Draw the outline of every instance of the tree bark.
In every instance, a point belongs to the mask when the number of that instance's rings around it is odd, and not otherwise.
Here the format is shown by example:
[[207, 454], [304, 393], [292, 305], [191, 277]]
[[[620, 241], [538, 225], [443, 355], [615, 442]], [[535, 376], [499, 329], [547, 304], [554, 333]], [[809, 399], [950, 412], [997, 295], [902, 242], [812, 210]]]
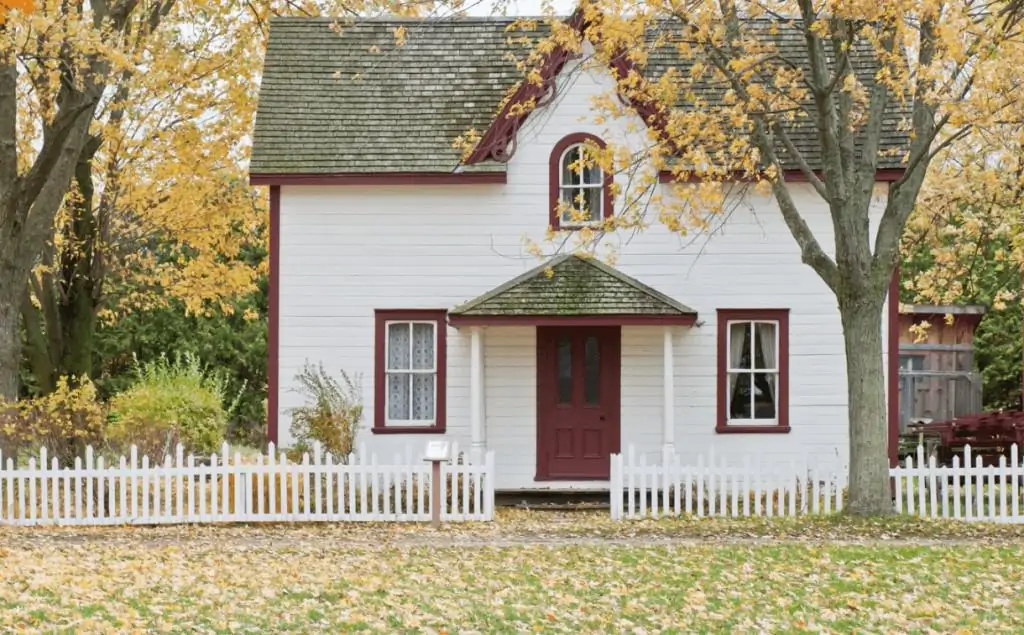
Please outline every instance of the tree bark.
[[[888, 432], [882, 349], [882, 311], [884, 294], [851, 293], [840, 294], [839, 305], [843, 329], [847, 367], [850, 450], [849, 489], [850, 497], [846, 511], [853, 515], [882, 515], [894, 513], [888, 477]], [[881, 298], [865, 297], [877, 294]]]
[[19, 373], [21, 354], [20, 319], [21, 293], [11, 293], [17, 289], [23, 289], [25, 285], [17, 283], [23, 279], [18, 271], [8, 267], [0, 260], [0, 401], [16, 401], [18, 397]]
[[59, 310], [63, 349], [55, 358], [60, 359], [58, 373], [76, 378], [91, 375], [96, 311], [95, 282], [93, 278], [93, 259], [98, 247], [97, 243], [98, 233], [93, 207], [94, 190], [92, 172], [92, 161], [99, 144], [99, 139], [92, 139], [87, 145], [76, 168], [75, 178], [80, 197], [73, 205], [73, 217], [66, 230], [74, 247], [64, 255], [62, 277], [63, 292], [60, 296]]

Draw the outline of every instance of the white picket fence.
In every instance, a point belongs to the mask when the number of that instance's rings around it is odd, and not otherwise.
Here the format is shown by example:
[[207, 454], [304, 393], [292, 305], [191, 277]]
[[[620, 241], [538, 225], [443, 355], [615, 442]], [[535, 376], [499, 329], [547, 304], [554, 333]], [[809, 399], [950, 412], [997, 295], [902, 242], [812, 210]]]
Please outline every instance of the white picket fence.
[[686, 515], [707, 516], [791, 516], [813, 514], [826, 514], [842, 510], [846, 476], [845, 466], [823, 462], [813, 467], [796, 463], [765, 465], [746, 456], [740, 465], [732, 464], [724, 457], [716, 456], [713, 449], [707, 458], [699, 454], [695, 465], [684, 463], [678, 454], [664, 452], [661, 464], [648, 464], [646, 455], [637, 456], [634, 446], [629, 446], [626, 454], [616, 454], [611, 457], [610, 505], [613, 519]]
[[894, 483], [896, 511], [921, 517], [958, 519], [963, 520], [1014, 523], [1024, 523], [1024, 504], [1021, 499], [1024, 494], [1024, 472], [1017, 445], [1011, 445], [1009, 457], [1001, 456], [997, 465], [983, 466], [981, 456], [973, 455], [969, 445], [964, 448], [962, 461], [959, 455], [953, 457], [952, 466], [938, 466], [934, 456], [926, 458], [922, 447], [918, 446], [916, 462], [911, 456], [906, 458], [904, 465], [890, 470]]
[[[267, 453], [245, 461], [237, 451], [232, 458], [226, 443], [219, 454], [210, 455], [208, 462], [190, 455], [186, 459], [179, 445], [174, 458], [166, 455], [162, 464], [151, 464], [148, 456], [139, 459], [135, 448], [115, 465], [107, 464], [90, 449], [71, 466], [61, 466], [43, 450], [25, 466], [15, 467], [13, 459], [0, 460], [0, 525], [89, 525], [333, 521], [430, 521], [431, 466], [408, 447], [404, 457], [396, 454], [391, 462], [379, 462], [376, 454], [352, 453], [344, 463], [317, 448], [296, 464], [270, 446]], [[494, 519], [494, 453], [489, 451], [481, 461], [472, 462], [467, 454], [441, 467], [440, 498], [443, 502], [441, 518], [446, 521], [485, 521]], [[451, 457], [460, 457], [457, 445], [453, 444]]]
[[[765, 465], [746, 456], [740, 465], [731, 464], [723, 457], [698, 455], [696, 465], [684, 464], [677, 454], [665, 454], [661, 463], [648, 465], [645, 454], [638, 457], [631, 445], [626, 454], [613, 455], [611, 461], [610, 503], [612, 519], [686, 515], [707, 516], [793, 516], [827, 514], [842, 511], [847, 480], [847, 466], [826, 462], [810, 467], [807, 462]], [[918, 448], [916, 461], [909, 456], [903, 465], [891, 469], [895, 512], [922, 517], [997, 522], [1024, 523], [1024, 471], [1016, 444], [1010, 448], [1009, 460], [1003, 455], [996, 466], [982, 466], [982, 457], [972, 454], [969, 446], [964, 449], [963, 460], [957, 455], [950, 466], [937, 466], [934, 455], [926, 460], [923, 447]]]

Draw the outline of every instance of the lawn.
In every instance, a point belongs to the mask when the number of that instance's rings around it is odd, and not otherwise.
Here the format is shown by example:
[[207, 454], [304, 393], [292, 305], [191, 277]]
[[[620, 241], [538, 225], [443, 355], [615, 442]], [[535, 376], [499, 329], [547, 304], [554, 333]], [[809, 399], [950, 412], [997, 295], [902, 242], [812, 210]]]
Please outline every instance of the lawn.
[[1021, 544], [1010, 532], [979, 544], [966, 535], [938, 542], [920, 534], [925, 526], [940, 534], [942, 525], [917, 525], [871, 533], [862, 526], [817, 522], [780, 524], [667, 521], [612, 525], [597, 520], [567, 520], [535, 515], [508, 515], [495, 524], [445, 528], [439, 534], [422, 527], [317, 526], [0, 531], [0, 632], [304, 632], [641, 632], [1024, 632], [1024, 570]]

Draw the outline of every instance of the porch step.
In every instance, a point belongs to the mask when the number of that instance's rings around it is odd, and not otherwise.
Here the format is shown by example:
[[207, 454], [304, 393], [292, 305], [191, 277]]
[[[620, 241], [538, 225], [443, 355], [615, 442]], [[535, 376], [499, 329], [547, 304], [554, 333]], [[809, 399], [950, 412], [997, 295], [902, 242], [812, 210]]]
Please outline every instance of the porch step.
[[495, 492], [495, 505], [503, 507], [509, 507], [542, 511], [561, 511], [605, 509], [609, 508], [608, 492], [552, 491], [540, 492]]

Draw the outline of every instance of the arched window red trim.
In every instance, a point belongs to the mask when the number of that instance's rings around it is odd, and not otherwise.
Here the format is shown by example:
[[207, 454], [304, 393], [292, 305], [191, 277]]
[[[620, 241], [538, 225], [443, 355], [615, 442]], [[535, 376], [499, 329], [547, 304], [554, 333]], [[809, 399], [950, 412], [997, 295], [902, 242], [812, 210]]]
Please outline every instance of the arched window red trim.
[[[600, 148], [606, 148], [607, 144], [601, 139], [595, 135], [587, 133], [573, 133], [561, 139], [553, 148], [549, 160], [549, 226], [555, 230], [561, 230], [561, 219], [559, 214], [561, 158], [565, 151], [572, 146], [590, 141]], [[603, 202], [603, 216], [606, 220], [614, 214], [612, 190], [613, 175], [605, 170], [602, 190]], [[564, 229], [576, 229], [576, 227], [568, 227]]]

